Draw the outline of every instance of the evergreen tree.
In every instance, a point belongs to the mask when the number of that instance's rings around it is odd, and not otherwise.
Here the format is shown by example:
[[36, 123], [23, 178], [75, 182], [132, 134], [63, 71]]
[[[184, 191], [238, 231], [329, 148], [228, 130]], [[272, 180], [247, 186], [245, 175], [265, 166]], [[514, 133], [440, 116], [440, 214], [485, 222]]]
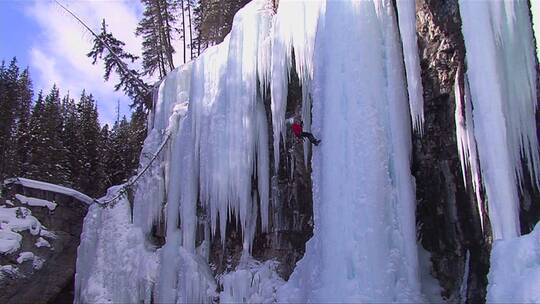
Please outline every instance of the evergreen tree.
[[103, 19], [101, 33], [95, 37], [93, 49], [86, 55], [93, 59], [93, 64], [96, 64], [98, 58], [104, 60], [105, 68], [104, 79], [109, 81], [110, 73], [114, 70], [121, 81], [115, 85], [115, 90], [121, 90], [134, 101], [132, 106], [139, 108], [145, 108], [150, 109], [152, 106], [152, 94], [150, 86], [142, 80], [142, 76], [138, 71], [129, 68], [125, 61], [134, 62], [138, 57], [124, 51], [125, 43], [115, 38], [111, 33], [107, 32], [107, 25]]
[[102, 187], [104, 177], [103, 166], [101, 161], [100, 148], [100, 142], [101, 138], [96, 105], [95, 101], [92, 95], [86, 95], [84, 91], [78, 106], [78, 110], [80, 122], [79, 134], [81, 143], [82, 142], [80, 154], [78, 156], [80, 163], [80, 170], [78, 180], [78, 188], [90, 195], [97, 195]]
[[173, 25], [176, 21], [175, 12], [178, 6], [175, 0], [141, 0], [144, 7], [143, 17], [140, 21], [135, 34], [143, 37], [143, 69], [145, 75], [153, 75], [157, 69], [159, 73], [159, 78], [163, 78], [168, 72], [174, 69], [173, 54], [175, 51], [172, 45], [172, 41]]
[[182, 17], [181, 20], [181, 27], [177, 30], [180, 34], [180, 39], [182, 39], [183, 45], [183, 62], [185, 65], [186, 61], [186, 56], [187, 52], [186, 43], [186, 34], [187, 36], [186, 29], [185, 10], [184, 0], [180, 0], [180, 12]]
[[144, 112], [140, 111], [134, 111], [132, 115], [130, 123], [130, 142], [131, 152], [130, 159], [127, 170], [134, 173], [138, 167], [140, 154], [146, 137], [147, 132], [146, 125], [146, 116]]
[[17, 122], [15, 134], [16, 154], [15, 162], [16, 162], [17, 169], [16, 176], [23, 176], [26, 174], [29, 160], [30, 147], [29, 143], [30, 139], [30, 119], [32, 103], [33, 93], [32, 81], [31, 81], [28, 69], [27, 67], [20, 76], [18, 83], [19, 94], [17, 102], [16, 113]]
[[190, 50], [190, 59], [193, 59], [199, 55], [199, 53], [197, 53], [196, 46], [194, 42], [193, 29], [193, 17], [192, 12], [195, 7], [195, 1], [193, 0], [186, 0], [186, 5], [188, 13], [189, 31], [190, 42], [188, 46]]
[[42, 91], [39, 91], [36, 102], [33, 107], [29, 126], [30, 128], [30, 136], [29, 141], [30, 151], [27, 176], [31, 178], [39, 180], [43, 180], [47, 177], [44, 171], [45, 164], [49, 161], [45, 138], [47, 137], [45, 126], [44, 103]]
[[38, 179], [57, 184], [62, 184], [68, 180], [69, 174], [67, 170], [65, 162], [66, 158], [62, 140], [62, 133], [63, 125], [59, 89], [54, 85], [50, 92], [46, 97], [41, 109], [37, 109], [37, 118], [34, 126], [37, 138], [37, 145], [32, 153], [31, 158], [33, 165], [31, 171]]
[[79, 174], [80, 170], [79, 155], [81, 154], [80, 125], [79, 117], [74, 99], [69, 96], [69, 94], [62, 99], [62, 113], [64, 124], [62, 135], [62, 140], [66, 157], [65, 162], [67, 180], [65, 184], [76, 188], [79, 183]]
[[112, 155], [110, 150], [111, 140], [111, 133], [109, 129], [109, 125], [105, 124], [101, 129], [100, 134], [100, 143], [99, 152], [101, 156], [101, 162], [104, 176], [102, 188], [100, 189], [100, 193], [104, 193], [107, 188], [113, 185], [110, 179], [108, 165], [113, 162], [110, 160]]
[[247, 4], [251, 0], [200, 0], [198, 4], [194, 9], [194, 26], [196, 33], [196, 43], [200, 53], [201, 51], [210, 46], [220, 43], [230, 31], [232, 27], [233, 18], [237, 11]]
[[130, 130], [130, 126], [125, 116], [123, 118], [115, 123], [111, 132], [109, 147], [109, 156], [106, 168], [107, 175], [112, 184], [120, 184], [126, 181], [128, 177], [132, 175], [133, 173], [129, 166], [132, 160], [133, 147], [130, 144], [130, 138], [131, 134]]
[[13, 175], [16, 171], [16, 164], [13, 160], [16, 154], [14, 138], [14, 134], [16, 118], [16, 108], [19, 91], [18, 79], [19, 77], [19, 70], [16, 58], [13, 58], [10, 63], [9, 67], [6, 69], [3, 61], [0, 71], [0, 125], [0, 178], [4, 178]]

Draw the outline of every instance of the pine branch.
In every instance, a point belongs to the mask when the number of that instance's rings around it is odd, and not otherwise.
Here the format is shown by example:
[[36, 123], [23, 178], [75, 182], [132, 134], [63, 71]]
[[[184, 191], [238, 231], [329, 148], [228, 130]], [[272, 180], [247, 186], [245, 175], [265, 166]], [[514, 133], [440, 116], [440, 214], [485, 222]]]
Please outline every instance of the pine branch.
[[[96, 40], [100, 42], [109, 52], [110, 55], [114, 57], [116, 65], [121, 69], [123, 73], [130, 76], [131, 79], [136, 82], [137, 85], [144, 95], [148, 96], [151, 94], [152, 90], [147, 84], [142, 81], [139, 77], [133, 70], [129, 69], [127, 65], [107, 42], [101, 37], [97, 34], [80, 18], [73, 12], [66, 7], [57, 0], [53, 1], [68, 13], [75, 19], [89, 32], [94, 36]], [[114, 88], [118, 89], [125, 83], [122, 81]], [[133, 61], [135, 59], [134, 55], [128, 58]], [[109, 73], [106, 73], [106, 78], [110, 73], [110, 66], [108, 70]], [[94, 57], [94, 63], [96, 61]]]

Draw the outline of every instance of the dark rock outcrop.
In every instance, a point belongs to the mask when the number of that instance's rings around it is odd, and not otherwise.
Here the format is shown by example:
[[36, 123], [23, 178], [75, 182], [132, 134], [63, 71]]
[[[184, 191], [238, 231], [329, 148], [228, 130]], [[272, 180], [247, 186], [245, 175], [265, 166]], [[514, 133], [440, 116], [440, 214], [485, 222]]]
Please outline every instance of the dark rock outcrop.
[[[414, 151], [413, 173], [416, 179], [417, 209], [417, 224], [422, 245], [432, 254], [433, 274], [439, 281], [443, 289], [442, 297], [451, 301], [483, 302], [485, 297], [489, 267], [490, 233], [485, 227], [482, 231], [476, 199], [470, 187], [466, 188], [463, 180], [456, 141], [454, 84], [456, 73], [465, 70], [465, 48], [461, 28], [461, 19], [459, 14], [458, 1], [417, 0], [417, 26], [424, 98], [425, 126], [423, 136], [415, 135], [413, 139]], [[467, 185], [472, 185], [471, 177], [467, 175]], [[487, 214], [486, 205], [482, 205], [483, 214]], [[464, 273], [468, 273], [467, 282], [463, 282]], [[462, 286], [468, 286], [466, 293], [462, 290]], [[486, 217], [484, 226], [489, 227]]]

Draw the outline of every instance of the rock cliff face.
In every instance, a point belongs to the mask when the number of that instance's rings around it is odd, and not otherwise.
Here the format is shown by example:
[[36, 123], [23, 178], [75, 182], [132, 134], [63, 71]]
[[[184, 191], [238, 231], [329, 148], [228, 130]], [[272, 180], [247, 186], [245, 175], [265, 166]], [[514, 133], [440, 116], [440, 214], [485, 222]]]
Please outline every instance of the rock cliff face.
[[[0, 303], [73, 303], [73, 287], [77, 250], [80, 240], [83, 220], [87, 210], [87, 205], [71, 197], [35, 189], [24, 189], [16, 186], [8, 196], [9, 201], [14, 205], [7, 204], [5, 208], [21, 208], [25, 214], [28, 209], [31, 213], [17, 216], [22, 219], [27, 216], [34, 216], [41, 224], [41, 228], [38, 234], [33, 234], [28, 231], [21, 232], [22, 238], [20, 249], [10, 254], [0, 255], [0, 265], [11, 266], [14, 272], [2, 272], [0, 276]], [[39, 198], [54, 202], [58, 205], [52, 210], [46, 207], [25, 205], [13, 197], [17, 193], [21, 193], [28, 197]], [[22, 252], [34, 254], [32, 258], [24, 261], [20, 260]], [[4, 198], [2, 205], [7, 203]]]
[[[425, 104], [425, 127], [423, 136], [416, 134], [414, 138], [414, 154], [413, 173], [416, 179], [417, 207], [417, 225], [421, 243], [432, 254], [433, 274], [439, 281], [443, 290], [443, 297], [452, 301], [468, 301], [478, 302], [484, 300], [487, 281], [486, 276], [489, 269], [489, 231], [482, 231], [475, 196], [465, 185], [462, 176], [456, 140], [455, 115], [456, 108], [454, 86], [456, 73], [463, 73], [465, 66], [465, 48], [461, 28], [461, 22], [457, 1], [436, 1], [425, 0], [417, 2], [417, 27]], [[468, 286], [468, 292], [460, 291], [461, 286]], [[468, 273], [467, 282], [463, 282], [465, 273]], [[472, 185], [470, 175], [466, 184]]]

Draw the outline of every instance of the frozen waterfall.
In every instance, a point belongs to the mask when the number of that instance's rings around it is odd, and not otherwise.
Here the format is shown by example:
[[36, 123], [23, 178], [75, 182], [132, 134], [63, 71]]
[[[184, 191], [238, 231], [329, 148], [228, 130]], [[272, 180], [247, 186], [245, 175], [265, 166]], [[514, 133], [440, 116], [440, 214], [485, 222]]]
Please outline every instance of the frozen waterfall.
[[[139, 166], [149, 168], [136, 185], [132, 210], [125, 197], [112, 209], [92, 207], [85, 221], [77, 268], [76, 302], [156, 302], [179, 303], [202, 302], [420, 302], [426, 300], [421, 291], [415, 221], [415, 184], [411, 172], [412, 129], [421, 133], [424, 124], [423, 93], [416, 37], [414, 1], [399, 1], [396, 9], [390, 0], [359, 1], [351, 0], [329, 1], [281, 0], [276, 13], [267, 0], [253, 0], [236, 14], [231, 32], [221, 44], [211, 47], [193, 61], [172, 71], [159, 85]], [[539, 164], [535, 122], [536, 84], [531, 26], [522, 17], [529, 12], [523, 2], [460, 1], [468, 69], [456, 77], [456, 129], [463, 170], [473, 172], [473, 187], [481, 204], [480, 188], [485, 187], [493, 232], [497, 239], [519, 234], [518, 202], [519, 184], [525, 173], [538, 180]], [[292, 68], [298, 74], [302, 89], [302, 115], [304, 126], [323, 142], [312, 150], [305, 144], [305, 158], [312, 166], [314, 231], [303, 256], [286, 283], [276, 272], [274, 261], [257, 261], [251, 256], [256, 232], [273, 232], [271, 180], [280, 161], [279, 149], [284, 145], [288, 87]], [[212, 240], [219, 240], [224, 248], [229, 225], [236, 227], [242, 242], [240, 265], [226, 273], [216, 274], [209, 261]], [[158, 246], [150, 238], [164, 238]], [[528, 173], [520, 170], [524, 158]], [[107, 196], [113, 197], [116, 187]]]

